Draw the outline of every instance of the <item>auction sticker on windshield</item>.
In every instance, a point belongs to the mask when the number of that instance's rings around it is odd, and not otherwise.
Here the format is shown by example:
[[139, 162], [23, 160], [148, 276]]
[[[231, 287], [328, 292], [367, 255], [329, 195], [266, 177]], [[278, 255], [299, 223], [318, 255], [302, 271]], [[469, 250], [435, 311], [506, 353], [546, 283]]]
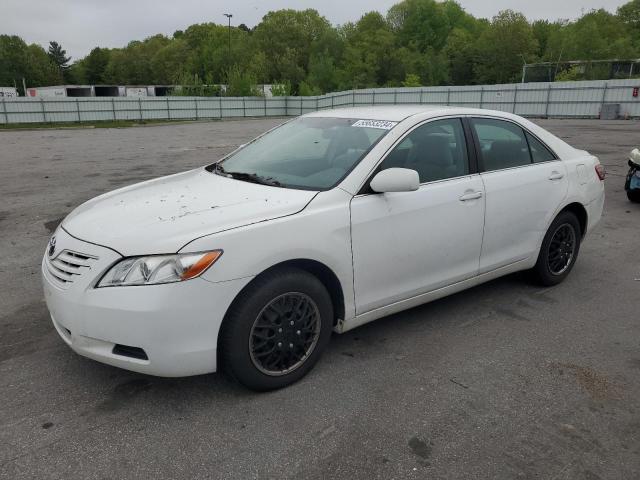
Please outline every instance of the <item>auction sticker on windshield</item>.
[[388, 121], [368, 120], [359, 120], [351, 126], [353, 127], [372, 128], [390, 130], [397, 125], [397, 122]]

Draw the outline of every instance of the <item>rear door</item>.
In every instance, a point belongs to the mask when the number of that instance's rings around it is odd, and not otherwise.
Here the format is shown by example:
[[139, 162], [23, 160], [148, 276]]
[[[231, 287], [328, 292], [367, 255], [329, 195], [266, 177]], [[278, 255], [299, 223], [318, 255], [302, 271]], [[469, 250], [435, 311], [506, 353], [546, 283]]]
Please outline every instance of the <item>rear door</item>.
[[496, 118], [481, 117], [469, 119], [478, 155], [479, 166], [486, 194], [486, 205], [484, 235], [479, 270], [480, 274], [511, 264], [537, 254], [538, 245], [558, 207], [566, 197], [568, 186], [566, 167], [548, 147], [532, 134], [513, 122]]

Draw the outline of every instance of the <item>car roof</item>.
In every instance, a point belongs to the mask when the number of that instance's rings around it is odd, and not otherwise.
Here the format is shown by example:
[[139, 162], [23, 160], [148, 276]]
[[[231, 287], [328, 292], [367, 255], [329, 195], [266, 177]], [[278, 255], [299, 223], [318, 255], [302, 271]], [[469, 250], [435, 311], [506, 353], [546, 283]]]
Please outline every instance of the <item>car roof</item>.
[[415, 115], [429, 113], [434, 116], [445, 115], [494, 115], [506, 118], [513, 116], [505, 112], [482, 109], [467, 108], [451, 106], [435, 105], [416, 105], [408, 104], [406, 105], [366, 106], [352, 107], [346, 107], [322, 110], [303, 115], [307, 117], [346, 118], [376, 120], [382, 120], [399, 122], [407, 118]]

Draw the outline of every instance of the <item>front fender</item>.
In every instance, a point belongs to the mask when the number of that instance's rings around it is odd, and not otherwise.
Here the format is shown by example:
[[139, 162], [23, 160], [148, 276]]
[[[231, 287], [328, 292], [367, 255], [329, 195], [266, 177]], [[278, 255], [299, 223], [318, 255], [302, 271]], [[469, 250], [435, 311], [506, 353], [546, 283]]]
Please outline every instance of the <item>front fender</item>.
[[349, 203], [351, 195], [339, 189], [320, 193], [303, 211], [293, 215], [238, 228], [196, 239], [182, 248], [179, 252], [194, 252], [218, 249], [224, 250], [222, 257], [208, 270], [202, 275], [203, 279], [214, 283], [255, 276], [276, 265], [286, 261], [303, 259], [316, 261], [323, 264], [335, 273], [342, 286], [345, 305], [345, 317], [350, 318], [355, 315], [351, 245]]

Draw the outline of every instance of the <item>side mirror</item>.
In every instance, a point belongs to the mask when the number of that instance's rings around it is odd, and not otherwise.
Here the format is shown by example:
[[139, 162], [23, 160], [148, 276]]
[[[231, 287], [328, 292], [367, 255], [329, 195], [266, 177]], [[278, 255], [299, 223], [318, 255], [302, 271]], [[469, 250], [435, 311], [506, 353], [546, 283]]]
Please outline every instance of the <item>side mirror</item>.
[[635, 149], [631, 151], [629, 158], [630, 161], [636, 165], [640, 166], [640, 151], [637, 147]]
[[398, 168], [389, 168], [378, 173], [371, 181], [370, 185], [373, 191], [381, 193], [390, 192], [406, 192], [418, 190], [420, 183], [418, 172], [412, 169]]

